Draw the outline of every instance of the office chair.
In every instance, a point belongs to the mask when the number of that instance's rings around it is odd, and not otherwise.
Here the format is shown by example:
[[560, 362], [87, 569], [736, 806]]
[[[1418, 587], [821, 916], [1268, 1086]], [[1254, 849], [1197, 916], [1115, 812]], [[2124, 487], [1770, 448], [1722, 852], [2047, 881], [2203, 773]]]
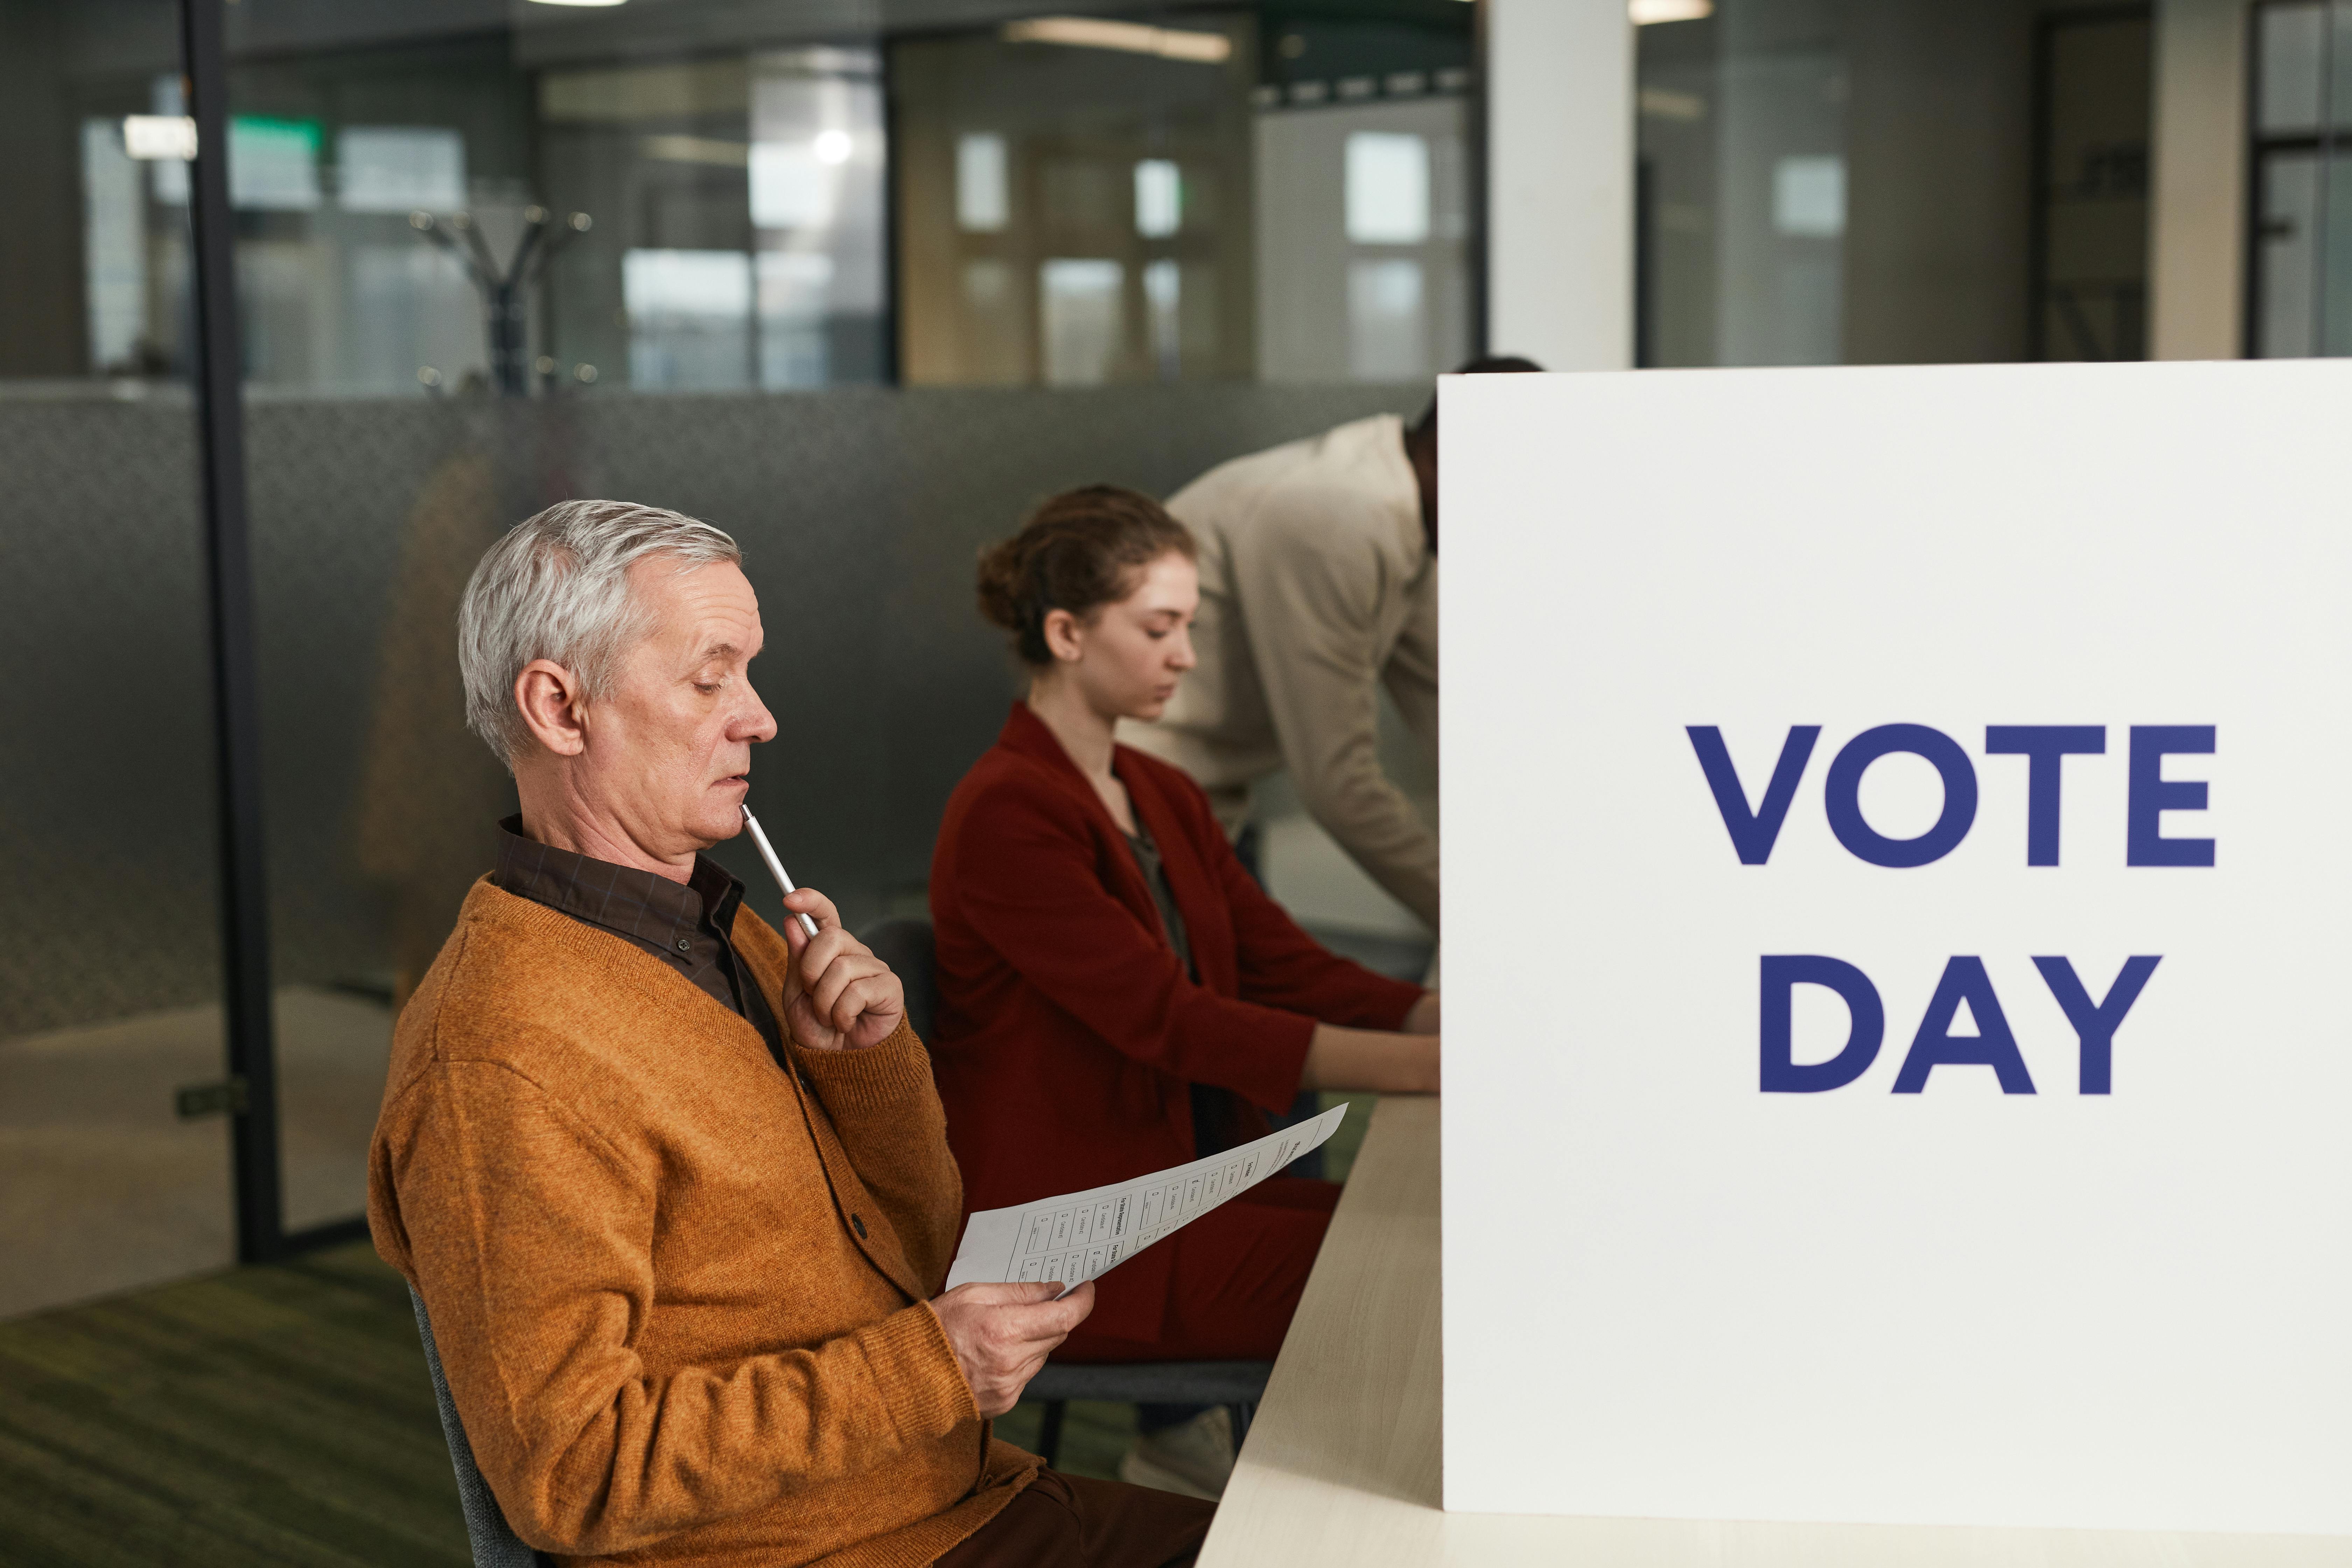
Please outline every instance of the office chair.
[[425, 1359], [455, 1472], [476, 1568], [553, 1568], [552, 1560], [529, 1546], [514, 1532], [478, 1468], [454, 1404], [424, 1302], [412, 1285], [410, 1290]]
[[[1225, 1405], [1231, 1414], [1236, 1448], [1244, 1437], [1273, 1365], [1265, 1362], [1179, 1362], [1129, 1363], [1058, 1363], [1049, 1360], [1028, 1384], [1024, 1396], [1045, 1405], [1038, 1451], [1049, 1465], [1056, 1464], [1068, 1401], [1080, 1400], [1112, 1403]], [[928, 1047], [937, 1021], [938, 998], [932, 928], [926, 920], [900, 919], [884, 922], [865, 934], [866, 944], [902, 981], [910, 1022]]]

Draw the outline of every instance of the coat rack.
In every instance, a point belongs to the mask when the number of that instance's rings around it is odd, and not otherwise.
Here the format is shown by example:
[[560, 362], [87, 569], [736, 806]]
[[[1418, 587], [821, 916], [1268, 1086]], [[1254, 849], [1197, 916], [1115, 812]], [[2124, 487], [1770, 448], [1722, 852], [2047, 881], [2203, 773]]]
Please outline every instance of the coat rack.
[[549, 209], [534, 205], [523, 209], [524, 231], [510, 258], [501, 267], [470, 215], [460, 211], [445, 219], [422, 210], [410, 214], [411, 226], [457, 258], [482, 298], [492, 382], [501, 395], [520, 396], [529, 394], [526, 358], [529, 324], [529, 293], [554, 256], [593, 225], [585, 212], [572, 212], [558, 225], [551, 225]]

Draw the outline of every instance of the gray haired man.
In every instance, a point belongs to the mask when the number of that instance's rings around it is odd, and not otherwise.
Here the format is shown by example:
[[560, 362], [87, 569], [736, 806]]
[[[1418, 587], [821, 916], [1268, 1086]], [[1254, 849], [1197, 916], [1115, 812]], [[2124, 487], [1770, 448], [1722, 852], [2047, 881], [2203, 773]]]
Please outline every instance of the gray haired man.
[[370, 1163], [370, 1222], [378, 1247], [425, 1304], [462, 1426], [508, 1522], [528, 1543], [569, 1560], [730, 1568], [793, 1564], [1164, 1564], [1190, 1560], [1209, 1512], [1192, 1500], [1055, 1474], [987, 1429], [1093, 1304], [1092, 1286], [972, 1285], [941, 1295], [962, 1198], [923, 1047], [908, 1026], [899, 981], [846, 931], [824, 894], [802, 889], [781, 933], [741, 905], [741, 887], [700, 852], [740, 831], [753, 746], [777, 731], [749, 676], [763, 638], [758, 603], [727, 534], [675, 512], [611, 501], [572, 501], [532, 517], [488, 551], [466, 590], [458, 626], [470, 725], [512, 769], [522, 809], [400, 1020]]

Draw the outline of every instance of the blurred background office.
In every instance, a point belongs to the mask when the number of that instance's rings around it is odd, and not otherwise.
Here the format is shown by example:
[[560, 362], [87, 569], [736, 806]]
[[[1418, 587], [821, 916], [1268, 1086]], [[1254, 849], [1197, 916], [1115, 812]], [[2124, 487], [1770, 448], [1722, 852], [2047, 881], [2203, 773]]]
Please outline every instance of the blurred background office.
[[[1436, 371], [1488, 349], [1574, 368], [2309, 355], [2352, 350], [2352, 0], [1288, 0], [1171, 5], [995, 0], [0, 0], [0, 1318], [354, 1237], [393, 1010], [437, 946], [511, 796], [502, 770], [463, 732], [449, 625], [463, 577], [500, 529], [560, 496], [617, 495], [706, 517], [742, 541], [771, 635], [761, 679], [783, 733], [756, 762], [754, 801], [798, 877], [834, 894], [854, 923], [918, 910], [940, 805], [1000, 723], [1013, 677], [970, 604], [972, 552], [1055, 489], [1103, 479], [1165, 495], [1219, 460], [1376, 412], [1416, 413]], [[1428, 934], [1339, 855], [1276, 783], [1257, 804], [1272, 890], [1332, 943], [1402, 973], [1426, 963]], [[225, 39], [226, 194], [207, 224], [194, 168], [186, 6]], [[206, 276], [233, 288], [235, 324], [207, 392], [198, 328]], [[1400, 735], [1390, 769], [1433, 813], [1434, 768]], [[772, 916], [773, 893], [732, 845], [721, 853]]]

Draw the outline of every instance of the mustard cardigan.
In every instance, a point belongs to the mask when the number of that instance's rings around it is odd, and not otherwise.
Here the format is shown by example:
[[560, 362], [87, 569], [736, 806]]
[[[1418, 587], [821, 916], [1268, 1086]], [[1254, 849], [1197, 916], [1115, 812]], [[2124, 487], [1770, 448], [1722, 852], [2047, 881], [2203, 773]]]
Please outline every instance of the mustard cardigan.
[[[371, 1154], [369, 1219], [379, 1251], [419, 1289], [477, 1460], [518, 1535], [564, 1560], [692, 1566], [927, 1563], [992, 1518], [1034, 1475], [1041, 1461], [990, 1436], [928, 1299], [942, 1283], [955, 1240], [961, 1191], [922, 1046], [907, 1026], [865, 1052], [789, 1051], [795, 1072], [781, 1071], [752, 1026], [647, 952], [482, 879], [395, 1029], [390, 1076]], [[782, 939], [746, 909], [731, 932], [738, 952], [780, 1017], [795, 985]]]

